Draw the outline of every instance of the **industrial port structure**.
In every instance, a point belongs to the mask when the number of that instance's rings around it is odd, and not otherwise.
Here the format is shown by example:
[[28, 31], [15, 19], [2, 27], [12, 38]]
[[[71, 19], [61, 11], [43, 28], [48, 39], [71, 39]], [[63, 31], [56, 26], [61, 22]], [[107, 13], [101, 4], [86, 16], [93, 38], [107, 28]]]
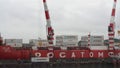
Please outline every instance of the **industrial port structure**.
[[[0, 63], [4, 65], [1, 65], [1, 67], [6, 67], [5, 62], [10, 62], [12, 61], [16, 63], [28, 63], [28, 64], [31, 68], [31, 64], [33, 67], [35, 66], [39, 68], [39, 66], [46, 68], [50, 67], [52, 68], [57, 67], [59, 68], [60, 65], [64, 65], [63, 68], [66, 64], [66, 66], [72, 65], [77, 67], [75, 68], [83, 67], [79, 64], [91, 64], [93, 63], [97, 65], [98, 64], [113, 64], [119, 66], [120, 60], [120, 51], [119, 49], [115, 49], [114, 46], [115, 25], [114, 18], [115, 20], [115, 12], [116, 4], [117, 0], [114, 0], [114, 2], [111, 17], [110, 23], [108, 27], [109, 47], [105, 46], [103, 47], [105, 48], [100, 47], [95, 49], [92, 49], [90, 45], [90, 33], [88, 36], [88, 47], [77, 47], [79, 46], [71, 47], [66, 47], [66, 48], [55, 46], [51, 46], [53, 45], [54, 35], [54, 31], [51, 25], [50, 18], [47, 5], [46, 0], [43, 0], [44, 7], [45, 11], [45, 13], [47, 24], [46, 26], [47, 30], [47, 38], [49, 45], [50, 46], [44, 47], [38, 47], [33, 49], [31, 48], [24, 48], [16, 49], [12, 47], [8, 46], [10, 45], [3, 44], [3, 40], [1, 36], [0, 39]], [[23, 65], [24, 67], [24, 64]]]

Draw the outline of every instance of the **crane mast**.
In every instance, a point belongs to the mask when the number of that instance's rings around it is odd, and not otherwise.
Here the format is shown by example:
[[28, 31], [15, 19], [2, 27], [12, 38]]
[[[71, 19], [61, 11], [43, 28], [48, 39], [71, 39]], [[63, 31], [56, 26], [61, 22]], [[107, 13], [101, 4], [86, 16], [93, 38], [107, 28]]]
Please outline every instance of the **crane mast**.
[[114, 2], [111, 15], [110, 23], [108, 27], [108, 31], [109, 43], [109, 50], [113, 50], [114, 48], [114, 42], [115, 30], [115, 17], [116, 5], [117, 0], [114, 0]]
[[49, 12], [47, 5], [46, 0], [43, 0], [45, 13], [46, 20], [47, 24], [46, 23], [47, 36], [48, 43], [51, 45], [53, 45], [54, 36], [53, 38], [54, 35], [54, 32], [52, 27], [51, 24]]

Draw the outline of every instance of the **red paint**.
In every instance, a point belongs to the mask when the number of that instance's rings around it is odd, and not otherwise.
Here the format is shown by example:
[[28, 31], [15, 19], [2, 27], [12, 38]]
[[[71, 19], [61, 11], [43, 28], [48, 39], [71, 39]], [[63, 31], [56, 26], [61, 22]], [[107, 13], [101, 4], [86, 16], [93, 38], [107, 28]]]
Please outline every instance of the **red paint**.
[[115, 9], [112, 9], [112, 15], [110, 16], [115, 16]]
[[45, 11], [46, 19], [49, 20], [50, 18], [48, 11]]
[[114, 0], [115, 3], [117, 0]]
[[44, 4], [46, 1], [47, 0], [43, 0]]
[[77, 49], [71, 50], [53, 50], [55, 49], [51, 50], [16, 50], [11, 47], [7, 46], [0, 46], [0, 59], [5, 59], [3, 60], [12, 59], [16, 59], [14, 60], [21, 59], [30, 59], [32, 57], [46, 57], [59, 59], [62, 58], [68, 59], [75, 58], [73, 59], [86, 58], [109, 58], [112, 54], [116, 55], [120, 55], [120, 50], [75, 50]]

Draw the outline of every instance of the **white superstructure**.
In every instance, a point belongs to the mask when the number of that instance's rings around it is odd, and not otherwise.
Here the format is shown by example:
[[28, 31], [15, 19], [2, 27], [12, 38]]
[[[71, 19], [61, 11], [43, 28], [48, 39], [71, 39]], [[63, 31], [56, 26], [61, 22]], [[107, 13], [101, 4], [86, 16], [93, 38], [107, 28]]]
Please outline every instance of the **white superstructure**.
[[30, 39], [29, 41], [29, 45], [30, 44], [34, 46], [41, 47], [48, 46], [49, 44], [47, 40], [37, 39]]
[[22, 47], [23, 40], [21, 39], [5, 39], [5, 44], [10, 46], [13, 47]]
[[78, 46], [78, 36], [76, 35], [58, 35], [60, 36], [56, 36], [56, 45], [59, 46]]
[[[103, 46], [104, 44], [104, 36], [99, 36], [95, 35], [97, 36], [90, 36], [90, 46]], [[81, 46], [84, 47], [88, 46], [88, 36], [82, 36], [81, 39]]]

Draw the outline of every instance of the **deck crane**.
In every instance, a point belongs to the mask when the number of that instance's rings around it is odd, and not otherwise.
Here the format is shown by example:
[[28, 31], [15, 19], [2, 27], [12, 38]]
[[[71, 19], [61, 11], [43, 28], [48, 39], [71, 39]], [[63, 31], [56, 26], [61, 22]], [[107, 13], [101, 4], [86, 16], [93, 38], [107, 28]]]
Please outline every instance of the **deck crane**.
[[117, 0], [114, 0], [114, 2], [111, 15], [110, 23], [108, 27], [108, 31], [109, 43], [109, 50], [113, 50], [114, 48], [114, 42], [115, 30], [115, 17], [116, 5]]
[[49, 15], [49, 11], [47, 5], [46, 0], [43, 0], [45, 13], [46, 20], [47, 24], [46, 23], [47, 36], [48, 43], [51, 45], [53, 45], [54, 35], [54, 31], [51, 25], [50, 16]]
[[[115, 18], [116, 4], [117, 0], [114, 0], [113, 8], [112, 11], [111, 16], [110, 23], [108, 27], [108, 31], [109, 43], [109, 49], [112, 50], [114, 49], [114, 42], [115, 28], [115, 21], [114, 23]], [[47, 23], [46, 27], [47, 33], [47, 39], [49, 44], [53, 45], [54, 35], [54, 31], [51, 25], [50, 16], [49, 15], [49, 11], [47, 5], [46, 0], [43, 0], [44, 5], [45, 15]]]

